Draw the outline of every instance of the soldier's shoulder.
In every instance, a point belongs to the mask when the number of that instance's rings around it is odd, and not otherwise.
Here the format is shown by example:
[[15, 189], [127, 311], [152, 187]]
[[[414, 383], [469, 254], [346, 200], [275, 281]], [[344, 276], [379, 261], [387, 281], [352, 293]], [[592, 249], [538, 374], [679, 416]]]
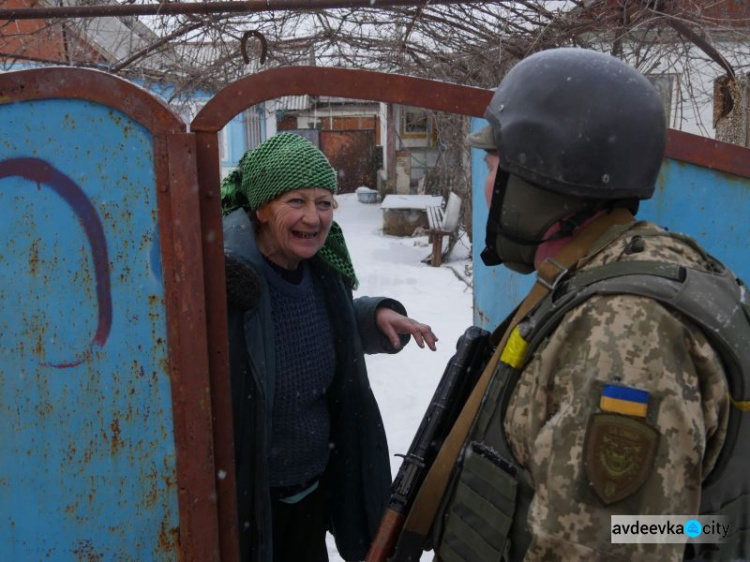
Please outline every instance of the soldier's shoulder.
[[613, 239], [595, 255], [584, 264], [586, 268], [599, 266], [615, 262], [638, 261], [657, 261], [671, 263], [701, 270], [711, 269], [709, 255], [694, 239], [687, 235], [670, 231], [653, 223], [645, 221], [640, 221], [631, 228]]

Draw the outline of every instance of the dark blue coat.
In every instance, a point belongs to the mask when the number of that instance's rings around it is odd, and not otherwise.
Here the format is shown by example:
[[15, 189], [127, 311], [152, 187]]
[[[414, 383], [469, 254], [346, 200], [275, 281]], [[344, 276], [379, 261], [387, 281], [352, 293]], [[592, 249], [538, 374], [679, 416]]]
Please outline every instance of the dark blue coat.
[[[369, 384], [363, 353], [390, 352], [396, 351], [374, 322], [377, 307], [388, 306], [406, 315], [404, 307], [391, 299], [368, 297], [354, 298], [339, 274], [314, 258], [310, 262], [314, 287], [326, 303], [333, 332], [336, 357], [336, 374], [328, 394], [331, 419], [331, 455], [326, 472], [331, 498], [331, 527], [340, 553], [345, 560], [362, 560], [376, 531], [389, 496], [391, 477], [385, 432], [379, 410]], [[271, 502], [268, 483], [267, 462], [275, 384], [275, 349], [271, 305], [265, 279], [261, 279], [260, 304], [245, 313], [229, 306], [229, 341], [232, 382], [239, 523], [243, 562], [272, 562]], [[256, 246], [253, 226], [244, 210], [237, 210], [224, 219], [225, 251], [254, 268], [262, 277], [263, 259]], [[402, 347], [409, 339], [403, 337]]]

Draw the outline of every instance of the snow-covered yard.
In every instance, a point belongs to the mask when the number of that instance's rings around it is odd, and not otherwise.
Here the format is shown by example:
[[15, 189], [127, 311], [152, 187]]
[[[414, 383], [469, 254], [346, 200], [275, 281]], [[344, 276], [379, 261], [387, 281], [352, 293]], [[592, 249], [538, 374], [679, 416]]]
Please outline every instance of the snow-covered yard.
[[[353, 193], [336, 197], [339, 205], [334, 218], [342, 226], [361, 286], [354, 295], [390, 296], [403, 303], [410, 316], [430, 325], [440, 339], [437, 352], [418, 348], [413, 341], [399, 354], [367, 356], [369, 377], [383, 416], [390, 448], [392, 473], [394, 477], [402, 461], [394, 454], [405, 453], [414, 435], [446, 364], [455, 350], [456, 341], [472, 323], [472, 291], [466, 281], [466, 270], [470, 268], [470, 251], [465, 236], [459, 241], [451, 257], [440, 267], [435, 268], [421, 262], [431, 251], [427, 237], [401, 238], [382, 235], [382, 213], [378, 204], [362, 204]], [[331, 562], [341, 562], [332, 540], [329, 535], [329, 554]], [[425, 554], [422, 560], [432, 560], [431, 554]]]

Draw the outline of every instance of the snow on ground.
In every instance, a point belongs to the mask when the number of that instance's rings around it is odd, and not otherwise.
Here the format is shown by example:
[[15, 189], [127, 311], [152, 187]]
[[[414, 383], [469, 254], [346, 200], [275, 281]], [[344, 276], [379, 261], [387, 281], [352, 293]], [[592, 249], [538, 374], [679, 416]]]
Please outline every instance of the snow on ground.
[[[399, 300], [407, 309], [409, 316], [430, 325], [439, 339], [437, 352], [419, 348], [413, 341], [397, 355], [366, 355], [370, 381], [382, 413], [390, 449], [392, 474], [396, 475], [401, 463], [395, 453], [406, 453], [447, 362], [454, 353], [456, 341], [472, 323], [472, 291], [465, 280], [465, 271], [470, 268], [470, 250], [465, 235], [442, 267], [433, 267], [421, 262], [432, 252], [426, 236], [403, 238], [384, 235], [382, 231], [382, 214], [379, 204], [362, 204], [353, 193], [336, 196], [339, 206], [333, 217], [343, 229], [360, 284], [354, 295], [387, 296]], [[328, 543], [330, 562], [342, 562], [330, 534]], [[431, 554], [425, 554], [421, 560], [432, 560]]]

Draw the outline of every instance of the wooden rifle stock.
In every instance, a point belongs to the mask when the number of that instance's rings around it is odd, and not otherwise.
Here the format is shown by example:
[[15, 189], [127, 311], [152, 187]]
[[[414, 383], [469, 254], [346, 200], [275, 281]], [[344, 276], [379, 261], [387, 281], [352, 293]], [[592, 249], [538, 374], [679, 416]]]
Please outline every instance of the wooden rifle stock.
[[[385, 562], [394, 554], [408, 513], [426, 474], [479, 376], [489, 355], [489, 332], [473, 326], [467, 329], [457, 342], [456, 352], [449, 361], [407, 453], [392, 486], [390, 500], [375, 537], [366, 557], [366, 562]], [[414, 544], [403, 550], [400, 544], [393, 562], [415, 559]], [[409, 550], [409, 555], [402, 551]]]
[[376, 535], [371, 545], [366, 557], [366, 562], [385, 562], [395, 547], [396, 541], [400, 534], [404, 524], [406, 517], [404, 513], [399, 513], [389, 508], [385, 511]]

